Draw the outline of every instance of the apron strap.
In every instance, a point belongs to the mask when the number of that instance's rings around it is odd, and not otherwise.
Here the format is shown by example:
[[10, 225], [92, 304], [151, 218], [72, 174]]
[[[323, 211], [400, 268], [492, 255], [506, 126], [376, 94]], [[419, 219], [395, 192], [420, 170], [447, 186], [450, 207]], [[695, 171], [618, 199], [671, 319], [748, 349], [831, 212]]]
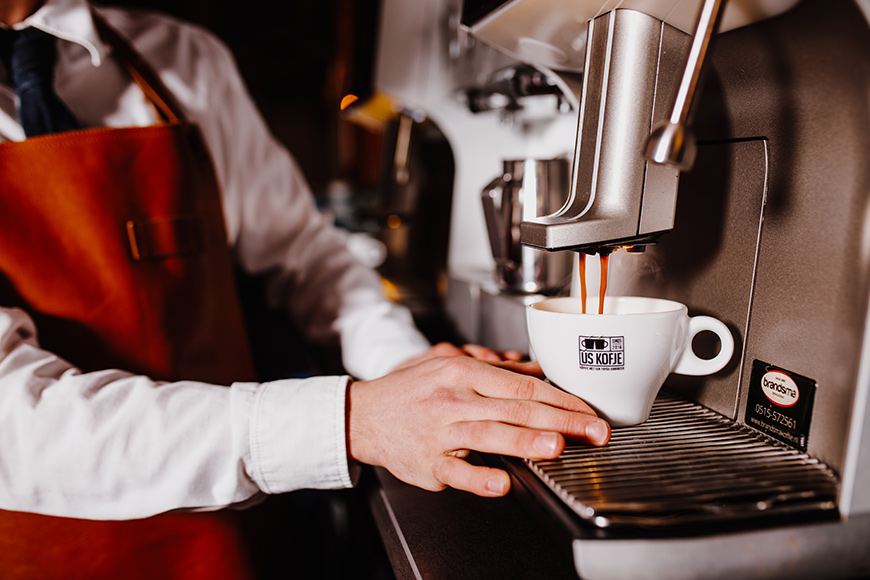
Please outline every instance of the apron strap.
[[127, 72], [144, 93], [147, 100], [152, 103], [160, 116], [165, 122], [187, 124], [187, 121], [178, 102], [153, 69], [123, 36], [106, 22], [107, 21], [94, 10], [90, 10], [97, 30], [104, 42], [111, 46]]

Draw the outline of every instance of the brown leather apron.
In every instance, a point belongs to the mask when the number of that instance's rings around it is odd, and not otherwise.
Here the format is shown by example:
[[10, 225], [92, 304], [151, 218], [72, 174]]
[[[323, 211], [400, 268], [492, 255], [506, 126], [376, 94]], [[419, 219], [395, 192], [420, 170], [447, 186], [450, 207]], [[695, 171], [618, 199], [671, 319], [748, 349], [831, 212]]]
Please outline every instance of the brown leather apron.
[[[222, 384], [255, 378], [237, 296], [220, 197], [211, 161], [198, 130], [182, 118], [180, 109], [157, 77], [125, 41], [95, 15], [99, 30], [165, 120], [149, 127], [90, 129], [0, 144], [0, 305], [23, 307], [36, 321], [40, 344], [86, 371], [118, 367], [165, 380], [194, 379]], [[88, 521], [0, 510], [0, 579], [215, 579], [248, 577], [233, 512], [167, 514], [135, 521]]]

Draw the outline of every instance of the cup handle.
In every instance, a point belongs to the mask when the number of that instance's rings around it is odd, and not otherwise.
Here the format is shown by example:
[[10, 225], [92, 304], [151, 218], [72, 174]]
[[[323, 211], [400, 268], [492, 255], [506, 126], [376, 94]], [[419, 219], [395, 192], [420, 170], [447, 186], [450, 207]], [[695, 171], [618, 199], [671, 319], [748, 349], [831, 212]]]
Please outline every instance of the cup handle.
[[[713, 374], [726, 366], [731, 359], [734, 351], [734, 338], [726, 325], [717, 319], [707, 316], [696, 316], [689, 319], [687, 343], [679, 360], [673, 372], [679, 374], [697, 376]], [[695, 354], [692, 347], [692, 342], [695, 336], [701, 331], [712, 331], [719, 337], [721, 347], [719, 352], [713, 359], [702, 359]]]

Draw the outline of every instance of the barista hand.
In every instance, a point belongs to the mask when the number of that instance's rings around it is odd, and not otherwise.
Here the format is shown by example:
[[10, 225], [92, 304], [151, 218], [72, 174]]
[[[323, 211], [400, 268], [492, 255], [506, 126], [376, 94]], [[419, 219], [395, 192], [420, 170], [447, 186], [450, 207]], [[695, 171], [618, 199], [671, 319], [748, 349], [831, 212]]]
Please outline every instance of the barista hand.
[[413, 366], [427, 360], [435, 358], [451, 356], [467, 356], [489, 362], [512, 361], [521, 361], [522, 355], [517, 351], [507, 351], [503, 352], [494, 350], [484, 346], [473, 344], [466, 344], [461, 347], [456, 346], [448, 342], [442, 342], [435, 345], [428, 351], [421, 356], [399, 365], [396, 369], [397, 370]]
[[401, 480], [428, 490], [438, 491], [448, 486], [491, 497], [505, 495], [511, 486], [508, 474], [498, 469], [471, 465], [464, 460], [470, 450], [538, 459], [553, 459], [561, 453], [565, 444], [564, 435], [597, 445], [603, 445], [609, 440], [610, 428], [580, 399], [527, 374], [541, 372], [537, 363], [498, 362], [490, 364], [467, 357], [456, 356], [427, 360], [417, 365], [401, 369], [377, 380], [353, 382], [349, 388], [348, 451], [351, 458], [361, 462], [384, 467]]

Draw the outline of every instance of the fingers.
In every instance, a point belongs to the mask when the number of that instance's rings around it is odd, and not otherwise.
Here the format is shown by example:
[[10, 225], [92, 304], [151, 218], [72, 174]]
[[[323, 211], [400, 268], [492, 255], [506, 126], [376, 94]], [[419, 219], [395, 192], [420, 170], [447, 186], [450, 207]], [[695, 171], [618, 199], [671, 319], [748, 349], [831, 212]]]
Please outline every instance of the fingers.
[[464, 421], [458, 421], [453, 424], [453, 431], [446, 443], [453, 449], [473, 449], [484, 452], [505, 454], [538, 459], [556, 457], [564, 449], [564, 442], [561, 437], [554, 441], [549, 435], [561, 434], [574, 440], [598, 446], [604, 445], [610, 440], [611, 430], [607, 422], [594, 416], [565, 410], [534, 402], [502, 400], [489, 400], [478, 406], [477, 412], [467, 414]]
[[448, 454], [442, 458], [435, 467], [435, 476], [438, 481], [447, 486], [486, 497], [497, 497], [505, 495], [510, 490], [510, 479], [507, 473], [498, 469], [481, 466], [474, 466], [461, 459]]
[[502, 351], [494, 350], [480, 345], [472, 344], [465, 344], [462, 348], [468, 355], [479, 360], [495, 363], [505, 361], [519, 362], [523, 360], [523, 354], [516, 350]]
[[495, 421], [468, 421], [453, 425], [447, 442], [463, 449], [467, 448], [486, 453], [508, 455], [536, 460], [553, 459], [561, 454], [565, 446], [565, 440], [559, 433], [526, 428]]
[[[539, 431], [493, 421], [461, 422], [454, 425], [452, 436], [461, 448], [474, 449], [481, 452], [515, 456], [536, 460], [555, 459], [564, 451], [565, 440], [559, 433]], [[498, 497], [506, 494], [510, 488], [510, 478], [503, 470], [472, 465], [451, 454], [446, 454], [435, 464], [434, 477], [443, 485], [477, 494], [486, 497]], [[606, 429], [602, 436], [586, 434], [586, 438], [600, 440], [602, 445], [609, 436], [609, 429], [604, 421], [594, 420], [589, 424], [598, 425]]]
[[470, 450], [538, 459], [555, 458], [564, 450], [566, 436], [597, 445], [606, 444], [611, 430], [582, 400], [524, 373], [539, 368], [536, 363], [505, 361], [486, 363], [467, 356], [447, 356], [421, 362], [372, 381], [353, 381], [348, 388], [348, 456], [364, 463], [384, 466], [399, 479], [426, 489], [439, 489], [447, 485], [489, 497], [505, 494], [511, 485], [503, 471], [467, 464], [458, 456]]
[[537, 361], [527, 361], [523, 362], [506, 360], [499, 362], [489, 364], [511, 371], [536, 377], [543, 380], [545, 377], [540, 365]]
[[497, 352], [487, 347], [474, 344], [467, 344], [462, 347], [463, 351], [473, 358], [487, 362], [500, 362], [505, 359]]
[[[427, 353], [398, 365], [395, 370], [407, 368], [434, 358], [445, 357], [468, 357], [491, 363], [499, 363], [507, 361], [515, 363], [519, 363], [522, 359], [522, 354], [517, 351], [500, 352], [481, 345], [469, 344], [460, 347], [448, 342], [440, 342], [431, 347]], [[521, 367], [514, 369], [520, 372], [543, 376], [538, 366]]]
[[446, 357], [463, 357], [468, 356], [466, 352], [460, 348], [448, 342], [442, 342], [433, 346], [424, 354], [404, 362], [397, 366], [394, 370], [399, 370], [411, 367], [421, 363], [435, 358]]
[[[456, 412], [449, 422], [474, 421], [495, 421], [544, 431], [557, 432], [584, 440], [596, 445], [603, 445], [609, 440], [610, 432], [609, 426], [581, 399], [533, 377], [507, 371], [503, 368], [462, 357], [442, 359], [431, 369], [449, 384], [469, 384], [473, 390], [456, 399], [458, 392], [438, 401], [442, 409], [451, 409]], [[443, 397], [450, 391], [445, 390], [440, 392]], [[502, 363], [502, 365], [516, 365], [519, 363]]]
[[475, 391], [485, 397], [493, 398], [527, 400], [540, 402], [557, 407], [591, 415], [597, 414], [580, 398], [555, 387], [532, 376], [526, 376], [531, 374], [538, 375], [540, 368], [536, 362], [522, 363], [504, 362], [495, 365], [499, 370], [518, 371], [507, 374], [496, 372], [478, 366], [462, 371], [474, 374]]
[[444, 356], [466, 356], [467, 352], [462, 348], [448, 342], [441, 342], [432, 346], [428, 354], [429, 358], [432, 358]]
[[[503, 353], [480, 345], [468, 344], [460, 347], [448, 342], [441, 342], [431, 347], [427, 352], [420, 356], [404, 362], [397, 366], [395, 370], [407, 368], [431, 359], [442, 357], [468, 357], [492, 363], [499, 363], [505, 361], [518, 362], [522, 360], [522, 354], [516, 351], [510, 351]], [[539, 368], [530, 367], [531, 371], [525, 371], [521, 368], [516, 369], [520, 372], [528, 372], [536, 375], [541, 374]]]
[[[475, 385], [475, 391], [484, 397], [476, 402], [475, 413], [468, 412], [464, 419], [476, 421], [495, 421], [542, 431], [557, 432], [586, 441], [594, 445], [605, 445], [610, 439], [610, 427], [605, 421], [598, 419], [596, 413], [581, 399], [534, 378], [516, 374], [504, 375], [490, 368], [489, 372], [482, 373]], [[495, 381], [487, 380], [495, 376]], [[502, 453], [506, 451], [491, 451]]]
[[509, 350], [502, 353], [503, 360], [510, 361], [519, 362], [523, 360], [523, 355], [518, 351], [513, 350]]

